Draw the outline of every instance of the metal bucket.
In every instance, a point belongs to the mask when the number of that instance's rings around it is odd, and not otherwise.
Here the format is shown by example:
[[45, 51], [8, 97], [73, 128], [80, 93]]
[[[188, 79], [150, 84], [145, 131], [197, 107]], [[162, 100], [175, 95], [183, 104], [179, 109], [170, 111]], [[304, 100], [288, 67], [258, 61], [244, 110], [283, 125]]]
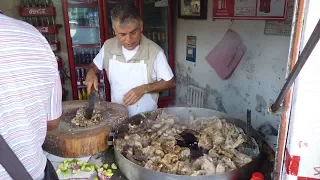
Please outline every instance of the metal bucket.
[[[253, 158], [251, 162], [242, 167], [229, 172], [214, 175], [192, 176], [188, 176], [171, 174], [159, 172], [154, 171], [140, 166], [133, 163], [125, 157], [115, 148], [115, 158], [121, 172], [130, 180], [210, 180], [214, 179], [225, 180], [235, 180], [250, 179], [252, 173], [257, 170], [260, 164], [261, 153], [262, 149], [262, 139], [258, 132], [251, 127], [251, 134], [257, 143], [259, 148], [259, 154]], [[120, 126], [118, 128], [115, 133], [114, 139], [116, 139], [118, 134], [126, 129], [127, 123], [133, 120], [149, 118], [150, 119], [155, 119], [157, 115], [163, 111], [170, 114], [177, 114], [182, 121], [189, 121], [190, 113], [195, 117], [209, 117], [216, 116], [223, 119], [226, 119], [227, 122], [232, 123], [241, 128], [247, 133], [247, 127], [246, 123], [242, 120], [235, 118], [224, 113], [208, 109], [200, 108], [175, 107], [169, 108], [158, 109], [149, 113], [145, 113], [136, 115], [128, 119]], [[113, 146], [116, 146], [115, 142]]]

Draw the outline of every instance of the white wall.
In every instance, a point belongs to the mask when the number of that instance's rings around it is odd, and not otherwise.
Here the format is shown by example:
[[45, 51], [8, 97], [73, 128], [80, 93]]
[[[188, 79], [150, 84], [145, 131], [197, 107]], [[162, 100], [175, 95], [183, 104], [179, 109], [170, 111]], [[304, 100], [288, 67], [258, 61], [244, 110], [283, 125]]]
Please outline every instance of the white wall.
[[3, 0], [1, 1], [0, 2], [0, 9], [5, 15], [18, 19], [22, 19], [19, 14], [19, 10], [20, 0]]
[[[234, 22], [231, 28], [239, 34], [247, 47], [247, 51], [230, 79], [226, 80], [221, 80], [204, 58], [215, 46], [221, 39], [232, 23], [230, 20], [219, 20], [213, 21], [211, 17], [212, 13], [211, 9], [212, 5], [212, 1], [208, 0], [208, 20], [192, 20], [176, 19], [175, 63], [176, 69], [176, 77], [177, 83], [175, 104], [178, 106], [187, 106], [186, 101], [186, 85], [191, 84], [206, 89], [208, 93], [207, 98], [206, 107], [217, 110], [222, 111], [240, 118], [246, 119], [246, 109], [252, 109], [252, 125], [257, 128], [262, 124], [267, 122], [277, 129], [280, 120], [280, 116], [268, 115], [267, 109], [271, 102], [275, 100], [283, 84], [286, 70], [290, 36], [278, 36], [264, 35], [264, 31], [265, 21], [238, 20]], [[187, 35], [195, 35], [197, 38], [197, 52], [196, 63], [186, 61], [186, 39]], [[277, 131], [272, 134], [276, 135]]]

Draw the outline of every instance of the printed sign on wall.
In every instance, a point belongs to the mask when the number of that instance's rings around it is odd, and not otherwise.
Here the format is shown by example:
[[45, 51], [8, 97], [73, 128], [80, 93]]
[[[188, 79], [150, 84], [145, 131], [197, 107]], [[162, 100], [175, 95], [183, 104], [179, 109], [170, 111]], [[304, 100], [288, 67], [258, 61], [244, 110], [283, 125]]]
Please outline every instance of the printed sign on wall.
[[287, 4], [287, 0], [213, 0], [213, 19], [245, 19], [252, 20], [256, 19], [265, 20], [284, 20], [286, 16]]
[[187, 36], [187, 40], [186, 53], [186, 60], [193, 62], [196, 62], [196, 36]]
[[288, 0], [287, 5], [287, 12], [286, 19], [283, 21], [277, 21], [267, 20], [265, 26], [264, 34], [269, 35], [279, 35], [290, 36], [291, 34], [292, 23], [294, 11], [294, 5], [295, 1], [293, 0]]

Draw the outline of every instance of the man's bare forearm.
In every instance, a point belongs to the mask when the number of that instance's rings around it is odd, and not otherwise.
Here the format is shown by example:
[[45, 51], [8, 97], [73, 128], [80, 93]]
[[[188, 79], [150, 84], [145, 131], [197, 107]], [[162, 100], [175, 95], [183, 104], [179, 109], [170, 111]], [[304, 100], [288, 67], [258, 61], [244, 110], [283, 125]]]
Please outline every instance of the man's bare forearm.
[[167, 90], [167, 89], [175, 87], [175, 81], [173, 77], [171, 80], [167, 81], [162, 80], [157, 82], [143, 85], [145, 92], [146, 93], [150, 93], [161, 92]]
[[100, 71], [94, 63], [92, 62], [89, 66], [88, 72], [90, 70], [91, 70], [95, 72], [95, 74], [99, 74], [100, 72]]

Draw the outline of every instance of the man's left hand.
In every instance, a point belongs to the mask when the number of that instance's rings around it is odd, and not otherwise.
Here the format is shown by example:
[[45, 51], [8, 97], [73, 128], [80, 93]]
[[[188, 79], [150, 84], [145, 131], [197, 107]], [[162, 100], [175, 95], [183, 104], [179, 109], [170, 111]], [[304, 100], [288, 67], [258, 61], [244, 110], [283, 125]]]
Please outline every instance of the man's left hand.
[[135, 104], [145, 93], [145, 87], [143, 86], [138, 86], [138, 87], [131, 89], [129, 92], [125, 94], [123, 99], [124, 105], [128, 106], [129, 105]]

